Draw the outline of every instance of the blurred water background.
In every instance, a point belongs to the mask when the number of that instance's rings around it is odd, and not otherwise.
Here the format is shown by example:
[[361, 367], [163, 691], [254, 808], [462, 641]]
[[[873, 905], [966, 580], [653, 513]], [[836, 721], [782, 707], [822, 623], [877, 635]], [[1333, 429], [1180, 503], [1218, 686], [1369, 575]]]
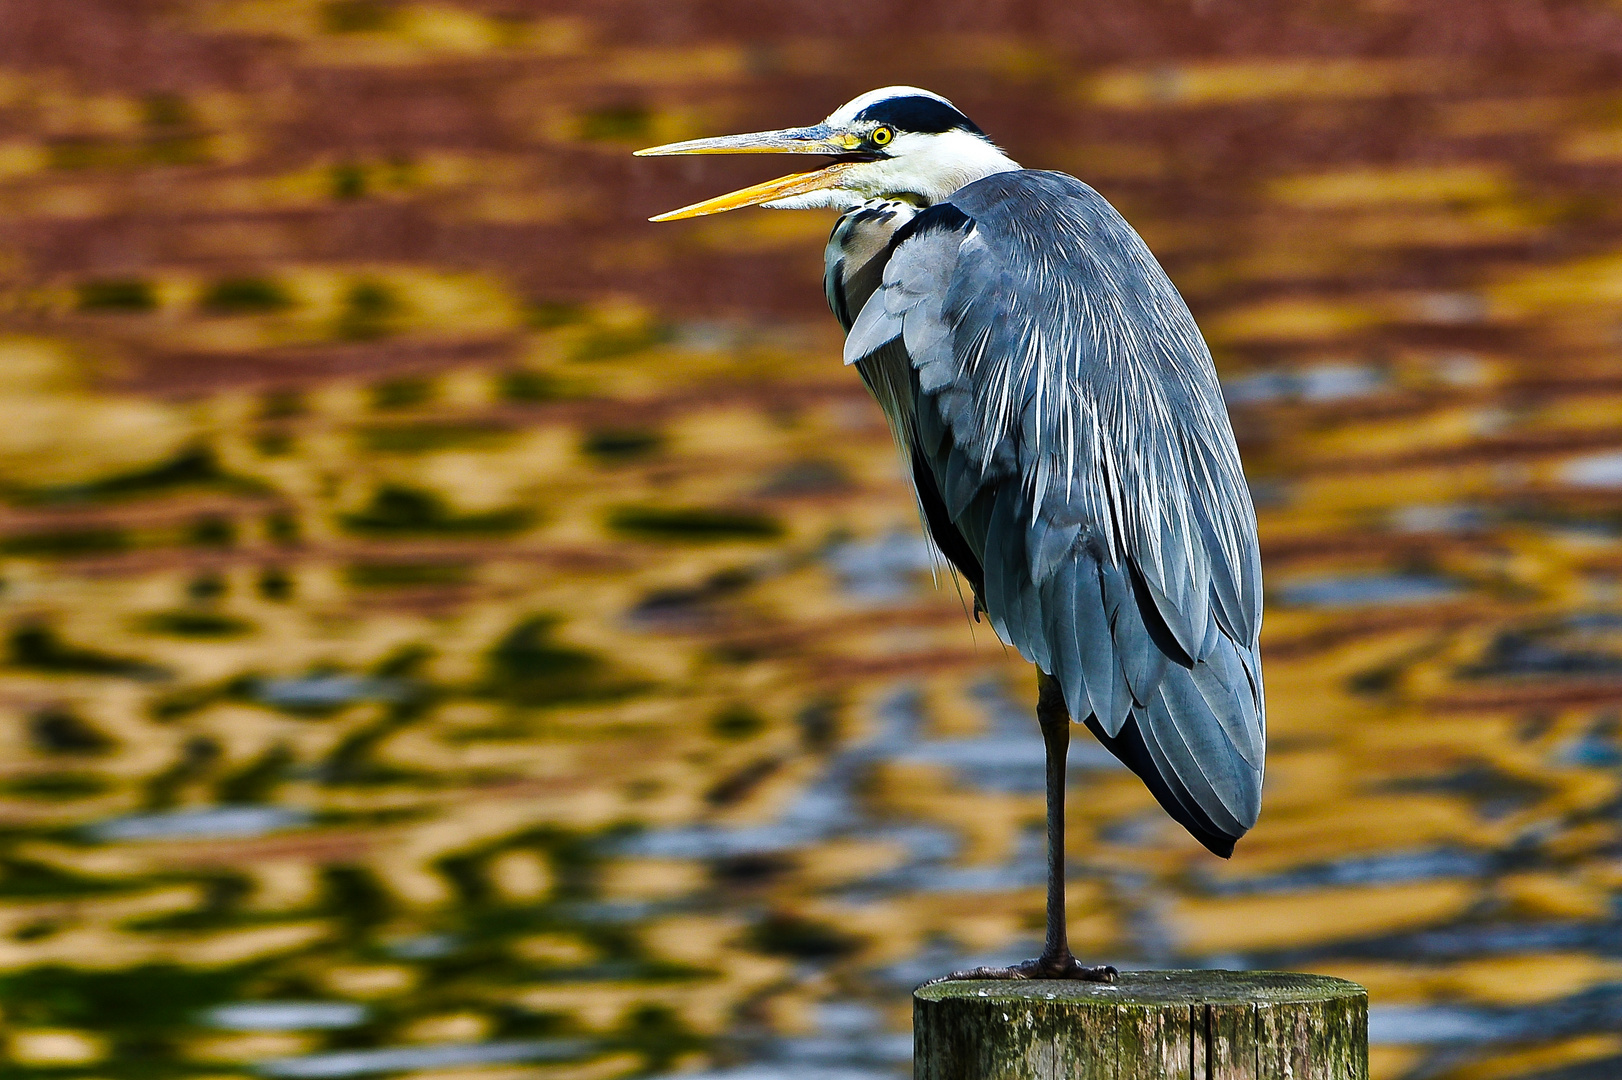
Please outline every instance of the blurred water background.
[[1376, 1080], [1600, 1080], [1622, 1071], [1622, 6], [1598, 0], [851, 2], [847, 0], [0, 0], [0, 1078], [409, 1077], [588, 1080], [679, 1072], [753, 1080], [877, 1080], [907, 1073], [910, 986], [953, 965], [1030, 956], [1041, 934], [1041, 759], [1030, 669], [967, 619], [961, 590], [934, 574], [880, 414], [846, 368], [818, 285], [829, 214], [752, 211], [656, 228], [646, 216], [774, 174], [763, 159], [631, 160], [637, 145], [812, 121], [863, 89], [907, 81], [946, 93], [1028, 165], [1066, 169], [1099, 187], [1140, 228], [1194, 308], [1217, 355], [1258, 503], [1270, 598], [1264, 640], [1272, 738], [1264, 819], [1229, 864], [1208, 857], [1087, 737], [1077, 738], [1070, 807], [1072, 938], [1084, 958], [1123, 965], [1289, 967], [1351, 977], [1371, 989]]

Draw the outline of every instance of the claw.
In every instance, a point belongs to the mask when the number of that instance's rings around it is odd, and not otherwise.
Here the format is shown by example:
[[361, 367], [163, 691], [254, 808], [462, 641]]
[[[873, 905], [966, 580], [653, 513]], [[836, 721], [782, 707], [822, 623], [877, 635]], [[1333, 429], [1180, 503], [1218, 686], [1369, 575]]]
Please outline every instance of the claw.
[[924, 987], [952, 981], [1070, 980], [1115, 983], [1119, 972], [1113, 965], [1083, 966], [1072, 956], [1053, 959], [1039, 958], [1006, 968], [983, 967], [955, 972], [926, 981]]

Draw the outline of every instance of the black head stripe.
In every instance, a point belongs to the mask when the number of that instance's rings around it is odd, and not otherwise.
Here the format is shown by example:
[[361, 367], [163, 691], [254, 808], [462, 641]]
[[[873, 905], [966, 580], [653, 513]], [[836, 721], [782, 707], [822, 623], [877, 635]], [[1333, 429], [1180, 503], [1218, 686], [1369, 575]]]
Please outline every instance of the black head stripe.
[[886, 123], [901, 131], [923, 133], [940, 133], [957, 129], [981, 136], [985, 133], [963, 114], [950, 105], [934, 98], [919, 96], [905, 96], [879, 101], [863, 109], [854, 119], [861, 121]]

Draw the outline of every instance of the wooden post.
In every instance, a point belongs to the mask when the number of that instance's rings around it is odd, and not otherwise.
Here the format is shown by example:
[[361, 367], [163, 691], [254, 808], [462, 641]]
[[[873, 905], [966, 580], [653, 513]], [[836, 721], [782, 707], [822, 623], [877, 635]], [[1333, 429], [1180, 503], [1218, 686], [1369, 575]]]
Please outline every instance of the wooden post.
[[1068, 981], [963, 981], [924, 986], [914, 993], [914, 1080], [1368, 1080], [1367, 992], [1349, 981], [1309, 974], [1199, 970], [1122, 972], [1115, 984]]

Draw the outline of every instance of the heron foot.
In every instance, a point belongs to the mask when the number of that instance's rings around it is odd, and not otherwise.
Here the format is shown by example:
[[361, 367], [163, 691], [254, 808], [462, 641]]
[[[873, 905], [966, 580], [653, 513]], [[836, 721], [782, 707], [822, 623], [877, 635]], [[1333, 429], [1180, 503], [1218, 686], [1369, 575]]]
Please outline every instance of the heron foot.
[[922, 985], [927, 986], [953, 981], [994, 980], [999, 981], [1032, 980], [1072, 980], [1114, 983], [1119, 972], [1112, 965], [1084, 966], [1070, 954], [1058, 957], [1040, 957], [1006, 968], [982, 967], [955, 972], [929, 980]]

